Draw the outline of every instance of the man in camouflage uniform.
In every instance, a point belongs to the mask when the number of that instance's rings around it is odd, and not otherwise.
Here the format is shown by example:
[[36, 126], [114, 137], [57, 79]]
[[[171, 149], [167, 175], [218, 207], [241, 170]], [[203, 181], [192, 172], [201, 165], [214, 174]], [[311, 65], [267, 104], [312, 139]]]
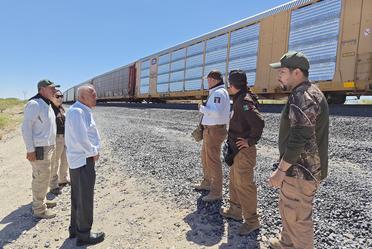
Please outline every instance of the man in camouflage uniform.
[[327, 176], [328, 162], [329, 111], [326, 98], [316, 85], [308, 81], [309, 61], [302, 52], [288, 52], [281, 58], [280, 62], [271, 64], [271, 67], [278, 69], [278, 79], [284, 90], [290, 91], [287, 103], [282, 112], [280, 124], [279, 141], [280, 162], [278, 167], [272, 174], [268, 181], [272, 187], [280, 188], [279, 209], [283, 226], [280, 239], [271, 240], [269, 245], [273, 248], [295, 248], [308, 249], [314, 247], [314, 236], [312, 216], [313, 200], [320, 181]]
[[258, 104], [256, 96], [251, 93], [247, 86], [247, 78], [245, 72], [241, 70], [232, 70], [229, 74], [229, 91], [233, 96], [233, 109], [229, 125], [228, 136], [228, 143], [234, 156], [229, 176], [230, 180], [229, 184], [230, 204], [228, 208], [222, 208], [219, 213], [225, 217], [241, 221], [243, 217], [245, 221], [239, 229], [239, 235], [246, 235], [256, 230], [260, 227], [257, 211], [257, 187], [254, 180], [254, 169], [256, 165], [256, 158], [257, 152], [256, 145], [261, 136], [264, 126], [264, 121], [257, 108]]

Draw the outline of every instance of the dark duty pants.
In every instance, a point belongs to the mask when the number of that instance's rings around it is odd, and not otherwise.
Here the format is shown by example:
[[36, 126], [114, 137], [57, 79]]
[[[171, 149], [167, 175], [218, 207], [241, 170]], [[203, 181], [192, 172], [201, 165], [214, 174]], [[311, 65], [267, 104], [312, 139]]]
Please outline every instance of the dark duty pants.
[[95, 168], [95, 164], [94, 159], [91, 157], [87, 158], [86, 165], [76, 169], [70, 169], [71, 191], [71, 209], [70, 228], [69, 226], [70, 233], [75, 233], [79, 239], [85, 240], [89, 238], [92, 225], [93, 221], [93, 211], [94, 189], [95, 181], [96, 177]]

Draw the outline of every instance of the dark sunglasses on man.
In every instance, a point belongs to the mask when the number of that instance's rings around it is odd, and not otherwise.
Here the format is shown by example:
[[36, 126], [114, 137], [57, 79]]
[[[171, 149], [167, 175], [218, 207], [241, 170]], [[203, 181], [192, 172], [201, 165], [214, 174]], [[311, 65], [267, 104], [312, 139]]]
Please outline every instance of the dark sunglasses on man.
[[63, 98], [63, 95], [57, 95], [54, 97], [59, 98]]

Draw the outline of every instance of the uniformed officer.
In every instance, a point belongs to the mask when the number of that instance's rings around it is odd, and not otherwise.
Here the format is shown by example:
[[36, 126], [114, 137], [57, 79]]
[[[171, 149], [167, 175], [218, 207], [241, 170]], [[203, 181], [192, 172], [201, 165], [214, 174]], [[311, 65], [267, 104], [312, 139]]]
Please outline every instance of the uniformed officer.
[[69, 183], [68, 178], [67, 180], [68, 166], [66, 154], [65, 140], [64, 136], [65, 132], [65, 110], [62, 105], [63, 99], [62, 101], [63, 96], [61, 91], [58, 90], [55, 95], [51, 99], [51, 104], [56, 117], [57, 132], [56, 143], [56, 147], [54, 152], [52, 156], [52, 162], [50, 184], [50, 192], [56, 195], [61, 194], [61, 188]]
[[204, 201], [209, 202], [222, 199], [222, 184], [223, 180], [221, 158], [221, 146], [226, 137], [227, 133], [226, 126], [229, 121], [230, 109], [230, 98], [223, 81], [222, 74], [216, 70], [212, 70], [207, 76], [209, 91], [209, 95], [205, 105], [201, 105], [199, 110], [203, 115], [201, 124], [204, 126], [203, 135], [203, 141], [201, 155], [204, 176], [200, 184], [196, 185], [194, 189], [201, 190], [210, 190], [209, 194], [201, 199]]
[[31, 98], [27, 103], [24, 110], [24, 118], [22, 126], [22, 134], [26, 147], [27, 153], [26, 157], [32, 166], [32, 189], [33, 199], [32, 206], [33, 216], [36, 218], [52, 218], [57, 215], [47, 208], [55, 207], [55, 202], [45, 202], [51, 171], [51, 158], [55, 148], [56, 138], [56, 128], [55, 115], [51, 105], [50, 100], [56, 91], [55, 87], [60, 87], [49, 80], [42, 80], [38, 82], [38, 94]]
[[306, 249], [313, 248], [314, 238], [312, 215], [313, 200], [320, 181], [327, 176], [328, 164], [329, 111], [326, 98], [316, 85], [309, 82], [308, 77], [310, 65], [308, 60], [302, 52], [287, 52], [278, 63], [269, 64], [273, 68], [278, 69], [278, 79], [282, 87], [290, 93], [287, 103], [282, 111], [279, 134], [279, 142], [280, 162], [278, 167], [272, 174], [268, 181], [272, 187], [280, 188], [279, 209], [282, 220], [283, 227], [280, 238], [271, 240], [270, 245], [274, 248], [299, 248]]
[[244, 217], [245, 221], [239, 229], [239, 235], [246, 235], [259, 228], [260, 226], [257, 213], [257, 188], [254, 179], [254, 169], [256, 165], [256, 145], [261, 136], [264, 126], [264, 121], [257, 108], [258, 104], [256, 96], [251, 93], [247, 85], [247, 78], [245, 72], [241, 70], [232, 70], [229, 74], [228, 82], [230, 83], [229, 92], [233, 95], [233, 108], [229, 125], [228, 136], [228, 143], [231, 150], [234, 155], [233, 162], [230, 171], [230, 176], [229, 189], [230, 197], [229, 201], [230, 205], [228, 208], [222, 208], [220, 212], [222, 216], [240, 221]]

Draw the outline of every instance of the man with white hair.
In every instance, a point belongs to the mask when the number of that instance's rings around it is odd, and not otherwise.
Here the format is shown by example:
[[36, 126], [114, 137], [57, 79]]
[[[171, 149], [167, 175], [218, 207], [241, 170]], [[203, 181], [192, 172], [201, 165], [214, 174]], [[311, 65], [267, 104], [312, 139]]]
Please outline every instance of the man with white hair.
[[71, 238], [78, 238], [76, 242], [77, 246], [97, 244], [103, 241], [105, 236], [104, 232], [92, 233], [91, 229], [93, 222], [93, 211], [94, 189], [96, 176], [95, 169], [95, 163], [99, 158], [100, 138], [92, 113], [92, 108], [96, 106], [96, 91], [92, 85], [84, 85], [78, 88], [78, 100], [69, 109], [66, 114], [65, 129], [65, 134], [67, 158], [70, 169], [71, 193], [71, 214], [69, 232]]

